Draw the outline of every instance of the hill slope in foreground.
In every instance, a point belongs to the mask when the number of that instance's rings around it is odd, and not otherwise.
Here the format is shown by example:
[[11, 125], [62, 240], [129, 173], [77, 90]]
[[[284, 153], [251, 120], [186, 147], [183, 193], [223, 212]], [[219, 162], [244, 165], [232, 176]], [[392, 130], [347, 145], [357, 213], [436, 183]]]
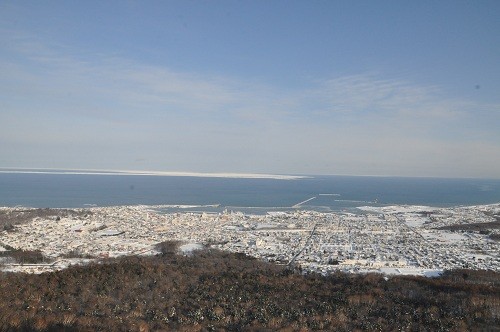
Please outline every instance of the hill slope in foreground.
[[0, 273], [0, 331], [32, 330], [47, 331], [118, 331], [125, 330], [146, 331], [150, 330], [201, 331], [252, 331], [365, 330], [369, 331], [416, 330], [498, 330], [500, 325], [500, 278], [497, 272], [464, 270], [447, 272], [440, 278], [406, 277], [387, 278], [380, 274], [361, 275], [337, 273], [325, 277], [317, 274], [304, 275], [240, 254], [233, 254], [214, 250], [198, 251], [191, 256], [176, 255], [170, 252], [150, 257], [127, 257], [105, 260], [85, 266], [73, 266], [60, 271], [35, 275], [16, 273]]

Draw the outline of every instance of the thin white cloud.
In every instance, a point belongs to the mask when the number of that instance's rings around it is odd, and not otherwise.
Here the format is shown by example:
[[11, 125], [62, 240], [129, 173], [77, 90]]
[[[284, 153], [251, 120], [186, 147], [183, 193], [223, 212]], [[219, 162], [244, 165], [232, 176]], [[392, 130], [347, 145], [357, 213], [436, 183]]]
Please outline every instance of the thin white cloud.
[[403, 114], [416, 114], [419, 116], [423, 114], [434, 117], [452, 116], [462, 112], [456, 101], [446, 100], [438, 87], [434, 86], [421, 86], [400, 80], [390, 79], [381, 79], [369, 74], [364, 75], [357, 75], [337, 78], [324, 82], [318, 94], [330, 108], [331, 113], [338, 111], [358, 114], [363, 111], [368, 114], [384, 112], [392, 115]]

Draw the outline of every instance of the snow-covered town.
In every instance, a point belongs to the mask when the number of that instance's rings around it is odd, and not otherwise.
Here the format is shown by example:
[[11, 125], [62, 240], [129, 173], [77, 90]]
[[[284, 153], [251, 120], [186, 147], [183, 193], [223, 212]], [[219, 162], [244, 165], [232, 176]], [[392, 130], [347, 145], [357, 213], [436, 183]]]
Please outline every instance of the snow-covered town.
[[[209, 247], [234, 252], [239, 252], [268, 261], [289, 265], [306, 273], [311, 271], [327, 274], [337, 270], [354, 273], [379, 272], [391, 275], [406, 274], [435, 276], [447, 269], [464, 268], [500, 271], [500, 204], [479, 206], [443, 208], [412, 206], [359, 207], [359, 213], [345, 212], [326, 213], [296, 209], [284, 212], [269, 212], [263, 215], [253, 215], [230, 211], [218, 212], [167, 212], [173, 206], [137, 206], [95, 207], [84, 209], [75, 209], [78, 213], [62, 217], [36, 217], [11, 229], [0, 232], [0, 252], [14, 249], [29, 250], [40, 250], [49, 262], [36, 264], [25, 264], [9, 260], [7, 255], [0, 259], [3, 271], [40, 273], [60, 269], [72, 264], [80, 264], [100, 258], [128, 255], [150, 255], [158, 253], [156, 244], [166, 241], [181, 241], [180, 251], [186, 253], [190, 250]], [[0, 208], [1, 213], [21, 213], [29, 208]]]

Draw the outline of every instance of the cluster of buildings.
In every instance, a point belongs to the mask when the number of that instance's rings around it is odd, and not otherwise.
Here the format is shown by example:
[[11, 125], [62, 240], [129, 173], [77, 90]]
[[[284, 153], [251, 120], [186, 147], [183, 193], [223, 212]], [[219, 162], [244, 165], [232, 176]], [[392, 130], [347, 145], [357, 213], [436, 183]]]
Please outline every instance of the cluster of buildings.
[[164, 241], [177, 240], [187, 244], [201, 244], [207, 247], [243, 253], [269, 261], [297, 267], [305, 271], [313, 271], [325, 274], [338, 270], [349, 272], [381, 272], [389, 274], [410, 274], [435, 275], [446, 269], [464, 268], [485, 269], [500, 271], [500, 242], [491, 236], [500, 230], [493, 228], [487, 232], [465, 231], [454, 231], [439, 229], [445, 226], [470, 223], [490, 225], [500, 219], [500, 204], [470, 207], [436, 208], [413, 206], [398, 206], [377, 208], [369, 207], [360, 208], [360, 214], [344, 212], [328, 213], [299, 210], [253, 215], [226, 211], [222, 213], [190, 212], [165, 213], [165, 206], [130, 206], [91, 208], [89, 214], [59, 219], [35, 219], [29, 223], [16, 226], [14, 231], [0, 233], [0, 245], [26, 250], [40, 250], [54, 261], [50, 265], [36, 266], [5, 264], [4, 269], [15, 271], [43, 271], [62, 268], [85, 257], [111, 257], [125, 255], [147, 255], [156, 253], [156, 244]]

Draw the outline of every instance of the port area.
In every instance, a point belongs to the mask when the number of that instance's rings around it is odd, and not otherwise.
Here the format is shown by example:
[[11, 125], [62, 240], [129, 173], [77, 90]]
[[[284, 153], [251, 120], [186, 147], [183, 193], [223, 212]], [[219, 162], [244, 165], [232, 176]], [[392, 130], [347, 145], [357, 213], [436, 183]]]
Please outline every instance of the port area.
[[[211, 213], [203, 212], [187, 212], [165, 213], [165, 206], [135, 206], [95, 207], [84, 209], [74, 209], [75, 213], [59, 217], [42, 215], [34, 217], [0, 232], [0, 267], [3, 271], [37, 273], [59, 270], [74, 264], [83, 264], [100, 259], [128, 255], [153, 255], [158, 253], [157, 244], [166, 241], [178, 241], [186, 248], [196, 250], [211, 248], [242, 253], [268, 261], [289, 266], [304, 273], [315, 272], [326, 275], [338, 271], [353, 273], [379, 272], [389, 275], [411, 275], [438, 276], [445, 270], [466, 268], [500, 271], [500, 204], [446, 208], [417, 206], [358, 207], [361, 213], [339, 212], [324, 213], [314, 211], [294, 210], [255, 215], [232, 211]], [[31, 264], [15, 261], [8, 254], [13, 249], [25, 251], [40, 251], [48, 261]], [[29, 213], [36, 209], [22, 208], [0, 208], [2, 215]], [[188, 254], [192, 251], [181, 249], [181, 253]]]

